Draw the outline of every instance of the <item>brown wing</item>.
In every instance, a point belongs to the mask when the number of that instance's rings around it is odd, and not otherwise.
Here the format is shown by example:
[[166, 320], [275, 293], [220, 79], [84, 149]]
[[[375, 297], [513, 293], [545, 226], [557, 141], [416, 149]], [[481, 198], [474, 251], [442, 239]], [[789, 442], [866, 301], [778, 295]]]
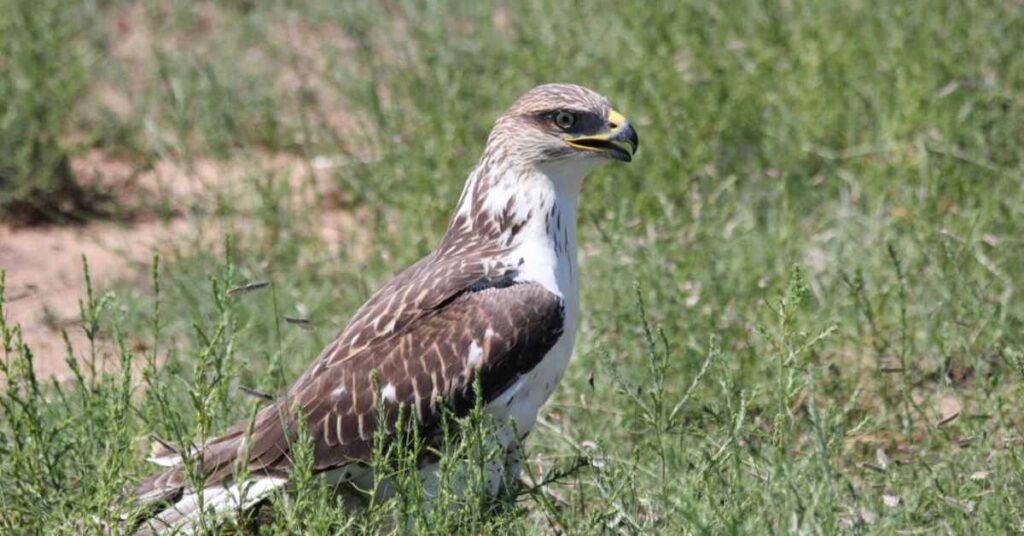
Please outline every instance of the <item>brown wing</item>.
[[[427, 437], [439, 421], [441, 403], [457, 415], [465, 414], [475, 401], [474, 383], [478, 374], [484, 402], [493, 400], [523, 374], [533, 369], [561, 336], [563, 327], [563, 305], [561, 299], [537, 284], [516, 284], [464, 293], [436, 312], [421, 317], [409, 329], [377, 343], [329, 368], [326, 373], [293, 394], [293, 405], [302, 408], [314, 440], [314, 456], [317, 468], [323, 470], [368, 458], [379, 420], [377, 412], [381, 398], [386, 412], [383, 422], [392, 427], [401, 403], [414, 411], [423, 437]], [[287, 457], [283, 456], [270, 464], [276, 467], [287, 463]]]
[[427, 256], [394, 278], [376, 292], [352, 318], [336, 340], [336, 350], [327, 355], [330, 345], [322, 355], [328, 363], [347, 356], [346, 346], [356, 347], [366, 345], [400, 331], [420, 316], [434, 309], [475, 285], [500, 285], [514, 276], [516, 267], [494, 261], [497, 251], [491, 251], [482, 246], [472, 246], [473, 254], [445, 255], [443, 250]]
[[[203, 464], [209, 474], [208, 482], [217, 482], [231, 474], [239, 457], [248, 457], [250, 470], [273, 474], [288, 473], [290, 444], [296, 437], [295, 416], [303, 414], [314, 443], [315, 469], [324, 470], [369, 458], [374, 432], [378, 426], [377, 397], [384, 396], [385, 422], [393, 426], [399, 404], [405, 404], [416, 413], [422, 437], [427, 437], [438, 422], [441, 403], [457, 414], [464, 414], [475, 400], [474, 383], [478, 374], [485, 402], [493, 399], [541, 360], [562, 334], [564, 309], [562, 299], [534, 283], [513, 284], [507, 280], [486, 288], [470, 287], [433, 309], [423, 311], [410, 323], [386, 337], [375, 337], [370, 344], [335, 346], [333, 355], [326, 353], [292, 386], [287, 395], [258, 413], [247, 445], [242, 441], [247, 435], [247, 422], [238, 423], [205, 447]], [[159, 487], [181, 486], [181, 475], [171, 470]], [[343, 347], [350, 351], [343, 355], [336, 353]]]
[[484, 212], [475, 215], [471, 225], [466, 215], [457, 215], [437, 250], [395, 277], [375, 293], [351, 319], [343, 331], [321, 354], [304, 376], [315, 376], [338, 360], [347, 359], [359, 352], [360, 348], [396, 334], [423, 315], [433, 311], [455, 297], [474, 287], [501, 286], [509, 284], [519, 266], [494, 261], [507, 251], [498, 238], [504, 235], [509, 242], [521, 229], [523, 225], [512, 222], [514, 207], [511, 199], [501, 214], [496, 217]]

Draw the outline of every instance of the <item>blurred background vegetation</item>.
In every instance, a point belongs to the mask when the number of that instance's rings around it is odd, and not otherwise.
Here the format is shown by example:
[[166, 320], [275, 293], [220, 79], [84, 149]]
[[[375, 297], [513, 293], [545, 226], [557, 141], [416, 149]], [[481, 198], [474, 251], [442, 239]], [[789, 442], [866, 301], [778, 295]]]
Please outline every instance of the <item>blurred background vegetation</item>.
[[[416, 527], [426, 532], [596, 533], [1002, 533], [1024, 530], [1024, 450], [1020, 407], [1024, 348], [1024, 134], [1024, 6], [1018, 1], [855, 1], [513, 2], [77, 2], [0, 0], [0, 218], [13, 223], [160, 222], [171, 231], [160, 242], [159, 294], [145, 267], [119, 278], [86, 300], [81, 323], [90, 344], [72, 350], [70, 381], [46, 386], [8, 324], [0, 427], [0, 528], [50, 533], [108, 530], [121, 486], [145, 473], [146, 433], [187, 440], [246, 416], [254, 402], [238, 385], [275, 393], [294, 379], [374, 288], [434, 247], [493, 121], [517, 96], [541, 82], [575, 82], [603, 92], [633, 121], [644, 143], [634, 164], [599, 170], [586, 183], [580, 213], [584, 319], [573, 364], [528, 443], [532, 468], [553, 478], [544, 495], [526, 494], [514, 507]], [[378, 518], [353, 518], [321, 496], [316, 517], [296, 514], [311, 504], [300, 494], [284, 504], [269, 532], [385, 531]], [[262, 280], [273, 284], [261, 292], [227, 297], [226, 289]]]

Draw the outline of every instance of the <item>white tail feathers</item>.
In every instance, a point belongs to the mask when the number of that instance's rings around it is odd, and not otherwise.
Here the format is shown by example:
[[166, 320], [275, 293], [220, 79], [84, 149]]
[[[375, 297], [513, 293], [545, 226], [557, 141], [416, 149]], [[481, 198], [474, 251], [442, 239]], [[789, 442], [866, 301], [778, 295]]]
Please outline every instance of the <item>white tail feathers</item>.
[[214, 528], [230, 516], [249, 509], [276, 489], [283, 487], [288, 482], [285, 477], [253, 477], [241, 483], [234, 482], [214, 485], [199, 492], [187, 492], [175, 503], [143, 523], [136, 535], [190, 535], [198, 533], [203, 527]]
[[[151, 455], [146, 459], [150, 462], [160, 466], [169, 468], [178, 466], [182, 464], [181, 448], [171, 443], [169, 443], [155, 436], [150, 436], [155, 439], [151, 444]], [[185, 450], [188, 456], [196, 456], [201, 450], [196, 447], [192, 447]], [[204, 449], [208, 443], [204, 443]]]
[[[149, 462], [159, 466], [169, 468], [178, 466], [182, 464], [182, 459], [181, 455], [175, 453], [161, 456], [152, 456], [146, 459]], [[195, 449], [192, 449], [193, 456]]]

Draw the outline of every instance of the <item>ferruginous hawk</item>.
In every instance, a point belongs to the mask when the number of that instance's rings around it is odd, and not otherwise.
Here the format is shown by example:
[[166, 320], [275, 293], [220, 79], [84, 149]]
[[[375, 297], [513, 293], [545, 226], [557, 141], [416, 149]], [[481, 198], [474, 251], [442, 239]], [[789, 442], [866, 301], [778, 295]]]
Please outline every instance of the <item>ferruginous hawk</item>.
[[[606, 98], [584, 87], [564, 83], [538, 86], [521, 97], [496, 122], [477, 166], [470, 174], [444, 238], [437, 249], [390, 281], [372, 296], [314, 362], [280, 398], [257, 414], [251, 428], [246, 419], [202, 447], [197, 459], [206, 483], [202, 491], [189, 487], [180, 455], [169, 450], [153, 459], [168, 469], [143, 481], [135, 491], [140, 503], [166, 506], [143, 524], [143, 531], [191, 530], [202, 508], [212, 515], [249, 507], [271, 491], [288, 484], [291, 445], [302, 422], [312, 439], [314, 470], [338, 481], [373, 482], [367, 466], [379, 422], [392, 427], [401, 404], [410, 408], [422, 439], [438, 429], [442, 406], [457, 415], [466, 414], [475, 402], [477, 381], [485, 407], [502, 425], [495, 435], [506, 455], [505, 464], [487, 478], [491, 493], [520, 473], [519, 439], [526, 436], [568, 365], [580, 319], [576, 233], [578, 196], [586, 173], [608, 160], [630, 162], [639, 144], [636, 132]], [[240, 487], [233, 475], [245, 465], [250, 480]], [[423, 465], [422, 478], [429, 478], [436, 465]]]

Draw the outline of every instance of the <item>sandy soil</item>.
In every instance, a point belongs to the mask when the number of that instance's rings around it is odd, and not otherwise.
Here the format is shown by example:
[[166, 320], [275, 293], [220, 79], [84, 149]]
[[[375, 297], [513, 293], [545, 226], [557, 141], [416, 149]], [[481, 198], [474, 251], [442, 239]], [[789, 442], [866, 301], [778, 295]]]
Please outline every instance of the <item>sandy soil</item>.
[[[79, 300], [86, 296], [82, 258], [86, 255], [96, 292], [117, 281], [139, 279], [143, 283], [149, 270], [148, 264], [153, 252], [170, 237], [186, 230], [185, 221], [175, 220], [165, 224], [157, 221], [136, 223], [130, 226], [106, 222], [74, 227], [51, 226], [15, 229], [8, 226], [0, 226], [0, 265], [6, 272], [7, 302], [5, 310], [7, 323], [20, 323], [24, 340], [34, 352], [36, 374], [64, 379], [71, 373], [65, 359], [66, 351], [60, 329], [67, 331], [78, 359], [84, 362], [89, 346], [79, 321]], [[101, 343], [101, 352], [107, 353], [111, 348]]]

